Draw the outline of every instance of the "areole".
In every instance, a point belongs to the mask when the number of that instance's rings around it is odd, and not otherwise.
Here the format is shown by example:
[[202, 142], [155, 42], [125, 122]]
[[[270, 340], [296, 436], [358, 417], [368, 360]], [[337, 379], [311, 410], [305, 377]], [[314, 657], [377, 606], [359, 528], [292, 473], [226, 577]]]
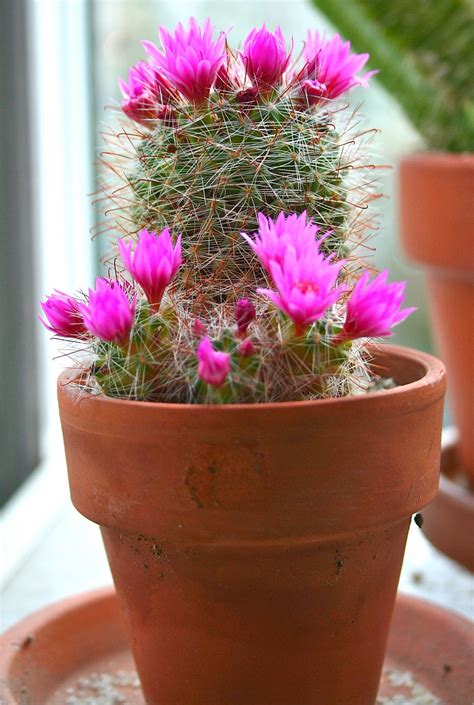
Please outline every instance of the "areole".
[[431, 501], [437, 489], [445, 375], [443, 365], [432, 356], [393, 346], [386, 346], [374, 352], [374, 365], [394, 378], [399, 387], [356, 397], [276, 404], [209, 406], [130, 402], [85, 394], [63, 376], [59, 382], [59, 400], [73, 504], [84, 514], [100, 525], [137, 666], [148, 705], [288, 705], [297, 701], [299, 705], [374, 705], [410, 516]]

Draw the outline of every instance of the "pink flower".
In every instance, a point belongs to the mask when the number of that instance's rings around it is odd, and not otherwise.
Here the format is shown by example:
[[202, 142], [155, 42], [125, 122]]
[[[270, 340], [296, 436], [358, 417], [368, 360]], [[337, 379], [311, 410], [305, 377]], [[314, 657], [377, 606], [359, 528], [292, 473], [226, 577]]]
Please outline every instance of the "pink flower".
[[301, 331], [314, 322], [322, 318], [329, 307], [335, 303], [345, 289], [345, 286], [335, 286], [343, 261], [332, 263], [332, 256], [326, 258], [319, 251], [317, 242], [311, 247], [299, 253], [291, 246], [287, 248], [283, 261], [279, 263], [274, 260], [270, 261], [270, 272], [278, 291], [260, 288], [256, 290], [267, 297], [279, 308], [291, 318], [297, 329]]
[[132, 119], [146, 125], [152, 120], [159, 118], [165, 111], [165, 107], [173, 98], [173, 89], [167, 81], [156, 69], [145, 62], [141, 61], [135, 66], [130, 68], [128, 84], [120, 78], [119, 85], [123, 95], [122, 110]]
[[346, 319], [342, 331], [335, 339], [336, 343], [363, 337], [386, 337], [391, 335], [391, 328], [401, 322], [417, 309], [413, 308], [401, 309], [406, 282], [394, 282], [387, 285], [388, 271], [384, 270], [369, 283], [369, 273], [365, 272], [357, 282], [347, 303]]
[[298, 256], [309, 248], [313, 249], [315, 244], [319, 247], [321, 240], [317, 242], [315, 238], [319, 228], [308, 219], [305, 211], [299, 215], [295, 214], [287, 215], [281, 212], [275, 220], [268, 218], [261, 213], [258, 214], [259, 229], [254, 240], [246, 233], [241, 233], [257, 255], [265, 269], [270, 272], [272, 261], [282, 264], [289, 245], [293, 247]]
[[225, 60], [225, 36], [222, 32], [215, 42], [212, 37], [214, 30], [208, 18], [201, 29], [195, 18], [190, 18], [187, 31], [180, 22], [172, 35], [162, 27], [158, 28], [163, 50], [159, 50], [156, 45], [149, 41], [144, 41], [143, 44], [152, 61], [181, 93], [186, 98], [193, 103], [198, 104], [207, 100], [212, 86], [216, 78], [218, 72]]
[[148, 301], [154, 308], [158, 310], [164, 291], [175, 275], [182, 262], [181, 251], [181, 236], [179, 236], [174, 249], [169, 230], [165, 229], [158, 235], [143, 228], [139, 233], [134, 252], [132, 252], [133, 243], [122, 240], [118, 243], [120, 254], [127, 270], [143, 289]]
[[215, 350], [209, 338], [205, 337], [200, 342], [197, 349], [198, 367], [198, 375], [202, 381], [213, 386], [218, 387], [223, 385], [230, 371], [230, 354]]
[[256, 312], [254, 305], [249, 299], [243, 298], [236, 302], [234, 309], [234, 314], [237, 326], [237, 333], [239, 337], [245, 336], [249, 325], [255, 320]]
[[360, 85], [366, 87], [368, 79], [378, 71], [370, 71], [360, 76], [356, 75], [365, 65], [369, 58], [369, 54], [351, 54], [351, 45], [349, 41], [344, 42], [338, 33], [328, 40], [317, 32], [308, 31], [304, 54], [306, 62], [301, 89], [310, 104], [317, 102], [320, 98], [333, 99], [355, 86]]
[[245, 40], [242, 55], [248, 76], [254, 85], [261, 90], [271, 89], [279, 83], [288, 65], [291, 55], [291, 50], [287, 53], [284, 37], [279, 26], [273, 33], [268, 30], [264, 24], [260, 30], [253, 29]]
[[134, 320], [135, 300], [130, 301], [120, 284], [101, 278], [97, 278], [95, 290], [89, 288], [89, 299], [87, 304], [79, 304], [79, 309], [83, 317], [85, 325], [90, 332], [105, 341], [112, 342], [122, 345], [127, 345]]
[[40, 304], [47, 321], [40, 317], [38, 318], [45, 327], [56, 335], [67, 338], [79, 338], [88, 332], [79, 309], [79, 301], [76, 299], [62, 292], [57, 291], [53, 294], [46, 297], [46, 301]]

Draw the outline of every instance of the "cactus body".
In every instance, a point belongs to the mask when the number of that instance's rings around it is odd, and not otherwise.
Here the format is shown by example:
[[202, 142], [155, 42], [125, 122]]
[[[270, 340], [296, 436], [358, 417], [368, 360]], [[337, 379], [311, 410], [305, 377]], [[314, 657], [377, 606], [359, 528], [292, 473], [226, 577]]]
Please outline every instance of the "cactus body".
[[[257, 403], [343, 396], [367, 391], [373, 382], [367, 336], [389, 334], [389, 328], [409, 314], [399, 311], [404, 284], [376, 281], [358, 295], [365, 305], [353, 308], [360, 320], [348, 320], [347, 299], [360, 279], [366, 244], [374, 223], [370, 203], [376, 197], [377, 169], [363, 158], [372, 131], [359, 132], [357, 116], [340, 96], [354, 85], [366, 84], [371, 72], [358, 76], [368, 57], [350, 54], [350, 46], [337, 36], [328, 42], [313, 34], [301, 62], [289, 63], [291, 54], [279, 29], [273, 34], [265, 28], [250, 33], [239, 55], [224, 47], [222, 35], [213, 44], [209, 22], [202, 33], [194, 19], [186, 30], [179, 24], [174, 37], [162, 30], [163, 52], [147, 41], [144, 46], [154, 61], [131, 68], [128, 85], [121, 81], [124, 100], [120, 126], [104, 136], [102, 191], [107, 217], [102, 230], [136, 241], [120, 242], [109, 261], [115, 282], [98, 282], [99, 294], [90, 291], [88, 302], [77, 306], [91, 334], [94, 362], [82, 377], [86, 389], [116, 397], [180, 403]], [[71, 310], [54, 297], [46, 309], [61, 322]], [[72, 328], [61, 323], [59, 335]], [[81, 328], [76, 337], [88, 336]]]
[[130, 170], [128, 158], [125, 168], [115, 160], [107, 162], [115, 174], [120, 170], [122, 181], [127, 185], [116, 198], [123, 203], [125, 215], [121, 220], [122, 232], [129, 234], [144, 228], [158, 232], [165, 227], [183, 235], [183, 254], [187, 263], [183, 284], [191, 298], [197, 297], [197, 311], [227, 299], [230, 288], [235, 295], [246, 295], [262, 282], [261, 266], [241, 236], [241, 231], [252, 232], [256, 229], [256, 214], [260, 211], [271, 217], [280, 212], [306, 212], [328, 235], [323, 249], [344, 258], [349, 252], [348, 240], [357, 238], [358, 226], [354, 220], [364, 220], [363, 212], [371, 195], [367, 182], [363, 192], [360, 182], [370, 180], [370, 169], [363, 174], [351, 169], [363, 166], [351, 140], [357, 137], [355, 127], [350, 134], [347, 125], [342, 125], [342, 136], [333, 123], [337, 116], [328, 111], [322, 114], [298, 109], [290, 98], [275, 96], [274, 100], [247, 109], [224, 98], [215, 100], [205, 112], [181, 110], [172, 124], [159, 124], [154, 131], [135, 137], [127, 131], [122, 133], [120, 153], [125, 142], [133, 143], [136, 168]]

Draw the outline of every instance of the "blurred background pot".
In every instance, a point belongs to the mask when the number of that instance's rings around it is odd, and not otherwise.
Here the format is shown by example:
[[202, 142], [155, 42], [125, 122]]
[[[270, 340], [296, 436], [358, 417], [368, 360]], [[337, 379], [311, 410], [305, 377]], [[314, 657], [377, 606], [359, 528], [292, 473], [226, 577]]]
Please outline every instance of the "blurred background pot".
[[228, 705], [232, 695], [232, 705], [321, 705], [374, 705], [411, 514], [428, 504], [437, 491], [444, 386], [444, 366], [430, 355], [386, 345], [376, 355], [373, 363], [402, 385], [394, 389], [356, 397], [281, 404], [211, 406], [131, 402], [84, 394], [63, 375], [59, 383], [59, 402], [73, 503], [80, 512], [100, 525], [126, 627], [148, 705]]
[[474, 384], [473, 363], [474, 259], [474, 155], [436, 154], [427, 153], [410, 156], [402, 160], [400, 167], [400, 192], [401, 222], [403, 245], [409, 257], [426, 268], [426, 276], [435, 333], [441, 356], [446, 364], [448, 375], [448, 388], [455, 421], [459, 431], [458, 453], [460, 462], [474, 487], [474, 450], [473, 417]]
[[472, 402], [474, 389], [472, 357], [473, 337], [472, 315], [474, 299], [474, 246], [473, 242], [474, 214], [473, 198], [474, 190], [474, 115], [472, 99], [472, 66], [474, 59], [474, 45], [471, 40], [474, 11], [470, 0], [440, 0], [435, 3], [392, 3], [389, 10], [386, 3], [372, 0], [313, 0], [314, 4], [326, 14], [333, 24], [349, 38], [356, 51], [370, 53], [371, 66], [380, 70], [377, 78], [399, 105], [423, 140], [427, 153], [412, 155], [401, 161], [400, 186], [402, 236], [407, 255], [425, 267], [436, 336], [441, 354], [447, 365], [450, 393], [455, 419], [460, 431], [457, 466], [462, 467], [472, 486], [474, 480], [474, 444]]
[[439, 495], [426, 512], [425, 534], [435, 546], [470, 570], [474, 570], [474, 543], [472, 539], [474, 523], [474, 447], [473, 420], [474, 381], [473, 366], [474, 259], [474, 155], [432, 154], [411, 155], [403, 160], [400, 167], [400, 191], [402, 236], [404, 247], [409, 257], [424, 266], [436, 340], [448, 374], [448, 389], [454, 417], [459, 432], [457, 440], [446, 442], [443, 454], [442, 473]]

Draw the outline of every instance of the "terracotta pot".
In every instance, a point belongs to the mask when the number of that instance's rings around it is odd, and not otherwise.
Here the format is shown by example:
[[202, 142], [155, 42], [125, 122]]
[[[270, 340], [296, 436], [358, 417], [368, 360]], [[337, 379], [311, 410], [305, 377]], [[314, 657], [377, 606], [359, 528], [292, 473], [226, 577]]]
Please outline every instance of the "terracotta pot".
[[459, 464], [458, 449], [458, 435], [453, 428], [447, 428], [443, 433], [440, 486], [438, 495], [426, 508], [423, 513], [423, 531], [432, 544], [444, 553], [468, 569], [474, 572], [474, 493], [466, 487], [466, 481]]
[[147, 705], [374, 705], [410, 518], [433, 498], [437, 489], [445, 375], [443, 365], [430, 355], [385, 345], [373, 362], [402, 385], [392, 390], [349, 398], [278, 404], [207, 406], [130, 402], [83, 394], [60, 379], [59, 400], [73, 503], [80, 512], [100, 525]]
[[436, 154], [412, 155], [402, 161], [400, 167], [401, 228], [404, 247], [409, 257], [427, 268], [427, 283], [435, 332], [441, 355], [447, 366], [449, 390], [455, 420], [460, 432], [459, 457], [474, 486], [474, 418], [473, 411], [474, 389], [473, 358], [474, 264], [474, 155]]

